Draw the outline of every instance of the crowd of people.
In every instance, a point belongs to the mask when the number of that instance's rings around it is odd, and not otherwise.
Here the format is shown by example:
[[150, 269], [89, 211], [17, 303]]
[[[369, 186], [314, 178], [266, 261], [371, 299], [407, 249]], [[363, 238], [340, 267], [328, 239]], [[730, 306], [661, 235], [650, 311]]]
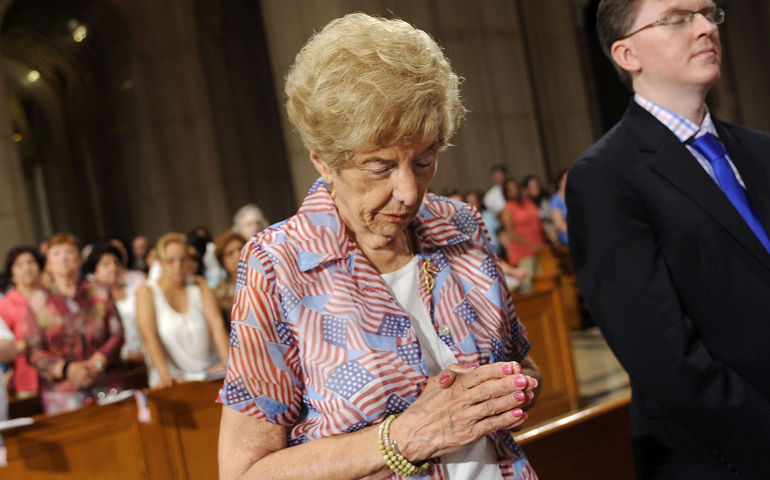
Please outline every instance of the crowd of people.
[[82, 248], [77, 237], [68, 233], [57, 233], [36, 246], [19, 246], [8, 252], [0, 295], [0, 356], [6, 388], [0, 388], [0, 421], [7, 418], [7, 394], [23, 399], [38, 395], [45, 413], [66, 411], [116, 395], [131, 387], [128, 372], [146, 366], [148, 385], [152, 388], [163, 388], [185, 380], [223, 372], [228, 356], [228, 334], [240, 253], [247, 240], [269, 224], [258, 207], [250, 203], [235, 213], [232, 229], [214, 238], [205, 227], [197, 227], [187, 234], [173, 232], [163, 235], [154, 245], [144, 236], [137, 236], [130, 243], [116, 236], [108, 236]]
[[493, 186], [485, 192], [475, 191], [464, 193], [451, 189], [445, 192], [445, 196], [474, 206], [480, 212], [492, 243], [503, 264], [509, 287], [524, 293], [532, 288], [532, 278], [539, 270], [537, 255], [541, 249], [550, 248], [564, 255], [568, 255], [569, 243], [567, 229], [567, 209], [564, 198], [568, 173], [567, 169], [560, 170], [554, 179], [553, 185], [546, 189], [537, 176], [528, 175], [520, 182], [508, 176], [507, 168], [503, 165], [496, 165], [491, 171]]

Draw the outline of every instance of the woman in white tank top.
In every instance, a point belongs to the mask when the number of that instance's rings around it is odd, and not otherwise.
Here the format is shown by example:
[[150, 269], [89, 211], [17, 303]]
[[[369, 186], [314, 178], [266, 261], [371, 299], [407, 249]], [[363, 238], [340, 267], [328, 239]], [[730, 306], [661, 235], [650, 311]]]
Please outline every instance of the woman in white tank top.
[[202, 278], [188, 277], [185, 272], [188, 259], [186, 238], [181, 234], [166, 234], [158, 241], [157, 250], [164, 276], [156, 280], [151, 280], [137, 292], [137, 321], [147, 350], [148, 382], [151, 388], [163, 388], [181, 382], [185, 375], [206, 374], [213, 370], [224, 368], [228, 352], [228, 339], [215, 297]]

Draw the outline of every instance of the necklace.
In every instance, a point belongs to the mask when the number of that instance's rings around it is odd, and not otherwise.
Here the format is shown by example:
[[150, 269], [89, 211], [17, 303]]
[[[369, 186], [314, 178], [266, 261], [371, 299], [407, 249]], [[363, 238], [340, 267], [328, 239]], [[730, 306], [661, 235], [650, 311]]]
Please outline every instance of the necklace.
[[[435, 276], [438, 274], [439, 270], [438, 266], [433, 258], [423, 260], [423, 270], [426, 288], [430, 297], [432, 295], [432, 291], [435, 285]], [[441, 350], [440, 339], [438, 333], [436, 332], [435, 337], [436, 347], [439, 357], [439, 366], [442, 371], [445, 368], [443, 356]], [[431, 298], [431, 307], [429, 311], [433, 325], [433, 304]], [[436, 361], [435, 356], [433, 361]]]

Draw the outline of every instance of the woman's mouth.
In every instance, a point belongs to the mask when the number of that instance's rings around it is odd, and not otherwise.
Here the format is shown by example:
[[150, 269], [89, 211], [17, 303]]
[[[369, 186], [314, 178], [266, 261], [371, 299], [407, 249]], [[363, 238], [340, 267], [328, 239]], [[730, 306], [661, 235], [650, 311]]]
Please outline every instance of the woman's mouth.
[[409, 214], [407, 213], [400, 214], [386, 213], [382, 213], [383, 216], [388, 220], [392, 222], [401, 222], [405, 221], [409, 218]]

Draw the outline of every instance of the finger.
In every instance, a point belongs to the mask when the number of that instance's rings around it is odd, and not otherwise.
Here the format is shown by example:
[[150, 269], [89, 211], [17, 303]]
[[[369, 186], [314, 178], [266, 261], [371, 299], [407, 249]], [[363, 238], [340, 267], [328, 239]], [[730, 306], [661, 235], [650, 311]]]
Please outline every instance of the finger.
[[484, 365], [474, 369], [470, 372], [463, 374], [460, 378], [460, 383], [464, 388], [469, 389], [473, 388], [489, 380], [504, 378], [516, 374], [517, 369], [521, 372], [521, 366], [516, 362], [498, 362], [488, 365]]
[[509, 430], [522, 426], [529, 415], [518, 408], [511, 411], [508, 411], [495, 416], [488, 417], [478, 422], [472, 427], [473, 435], [479, 437], [504, 429]]
[[494, 416], [517, 409], [522, 409], [528, 400], [528, 396], [525, 392], [520, 391], [513, 393], [495, 398], [479, 403], [468, 409], [468, 413], [476, 419], [480, 419]]
[[527, 376], [518, 374], [499, 379], [489, 380], [478, 386], [468, 390], [468, 404], [475, 404], [484, 402], [488, 400], [521, 391], [525, 391], [529, 384]]
[[436, 376], [440, 388], [444, 389], [448, 388], [454, 384], [456, 378], [461, 375], [465, 374], [479, 366], [477, 365], [461, 365], [457, 363], [453, 363], [444, 369], [440, 374]]

